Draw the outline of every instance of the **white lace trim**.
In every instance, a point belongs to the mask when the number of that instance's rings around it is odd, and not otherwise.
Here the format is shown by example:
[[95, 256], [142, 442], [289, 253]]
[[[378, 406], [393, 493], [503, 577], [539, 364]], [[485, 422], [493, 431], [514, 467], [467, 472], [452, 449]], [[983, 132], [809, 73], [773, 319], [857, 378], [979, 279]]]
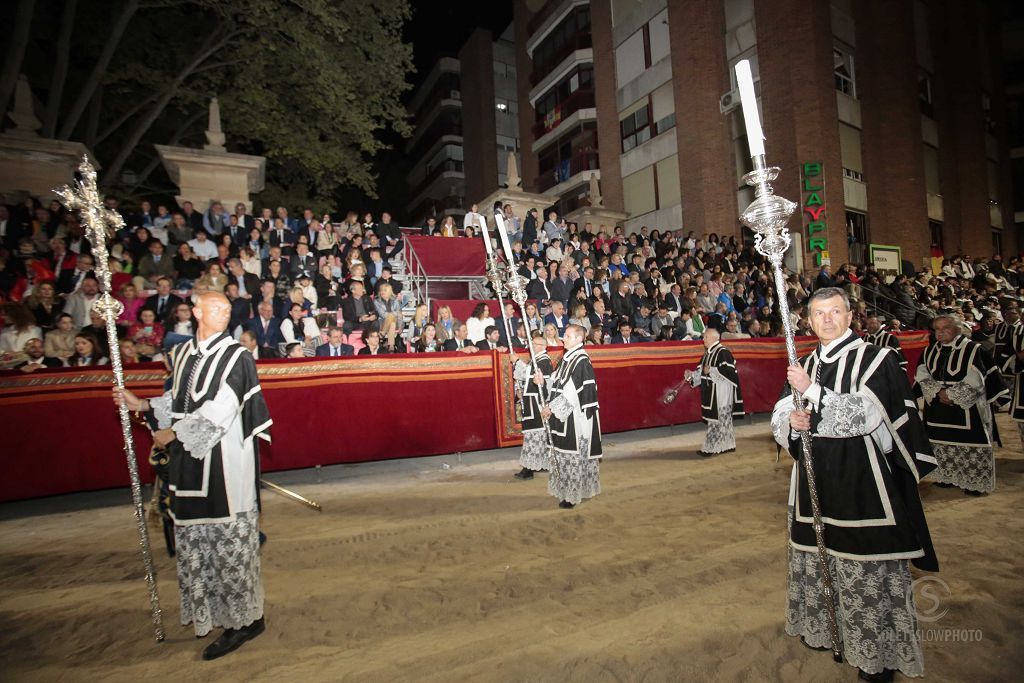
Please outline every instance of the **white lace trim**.
[[559, 395], [550, 402], [549, 406], [554, 416], [561, 421], [565, 421], [568, 416], [572, 414], [573, 408], [569, 400], [562, 395]]
[[928, 476], [936, 482], [950, 484], [966, 490], [988, 493], [994, 491], [996, 478], [994, 450], [989, 446], [978, 446], [933, 444], [933, 450], [938, 467]]
[[149, 405], [157, 422], [158, 429], [165, 429], [170, 427], [172, 422], [172, 401], [170, 391], [160, 396], [148, 399]]
[[932, 403], [943, 386], [939, 382], [931, 379], [922, 379], [917, 382], [921, 389], [925, 403]]
[[866, 434], [867, 411], [864, 398], [853, 394], [839, 394], [826, 389], [825, 394], [821, 401], [821, 420], [817, 426], [816, 435], [834, 438], [847, 438]]
[[177, 438], [193, 458], [202, 459], [208, 456], [212, 449], [222, 438], [226, 432], [225, 428], [219, 426], [197, 413], [193, 413], [180, 420], [172, 427]]
[[982, 392], [965, 383], [961, 382], [951, 386], [946, 387], [946, 393], [948, 398], [956, 405], [963, 410], [969, 410], [977, 401]]
[[704, 453], [719, 453], [735, 449], [736, 445], [732, 411], [734, 404], [719, 405], [719, 416], [717, 422], [708, 422], [706, 434], [702, 447]]

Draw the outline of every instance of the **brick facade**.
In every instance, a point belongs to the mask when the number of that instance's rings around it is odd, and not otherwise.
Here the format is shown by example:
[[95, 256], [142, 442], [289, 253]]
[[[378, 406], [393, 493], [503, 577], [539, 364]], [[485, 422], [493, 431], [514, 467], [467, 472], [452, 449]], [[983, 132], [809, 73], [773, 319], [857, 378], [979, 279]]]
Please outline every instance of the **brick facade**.
[[624, 196], [620, 161], [621, 141], [616, 93], [617, 89], [615, 75], [615, 56], [612, 29], [611, 0], [592, 0], [590, 4], [593, 52], [595, 103], [597, 114], [597, 129], [601, 177], [600, 184], [603, 207], [613, 211], [624, 211]]
[[684, 83], [686, 87], [673, 87], [674, 95], [683, 228], [700, 234], [714, 232], [723, 236], [734, 235], [739, 239], [740, 227], [734, 189], [737, 181], [729, 117], [720, 113], [718, 96], [729, 91], [731, 86], [722, 38], [724, 31], [724, 5], [720, 2], [669, 2], [668, 6], [672, 75], [675, 83]]
[[493, 63], [493, 38], [487, 30], [477, 28], [471, 35], [460, 51], [459, 55], [462, 91], [473, 95], [462, 98], [463, 137], [466, 209], [468, 210], [471, 203], [489, 195], [497, 189], [498, 174], [496, 140], [495, 103], [495, 93]]
[[532, 131], [535, 118], [535, 111], [529, 99], [531, 87], [529, 78], [532, 71], [532, 62], [526, 47], [528, 32], [527, 25], [534, 13], [529, 6], [538, 6], [539, 3], [526, 0], [514, 0], [514, 26], [517, 81], [517, 97], [519, 113], [518, 117], [520, 136], [520, 172], [523, 190], [530, 192], [537, 192], [536, 180], [539, 174], [538, 158], [531, 148], [534, 138]]

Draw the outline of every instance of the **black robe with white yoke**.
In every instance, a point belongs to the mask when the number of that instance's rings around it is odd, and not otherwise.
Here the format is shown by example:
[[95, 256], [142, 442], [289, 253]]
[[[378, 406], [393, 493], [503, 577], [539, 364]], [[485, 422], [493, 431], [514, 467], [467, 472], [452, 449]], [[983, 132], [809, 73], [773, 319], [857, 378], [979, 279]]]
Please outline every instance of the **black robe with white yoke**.
[[[820, 345], [800, 363], [814, 381], [805, 395], [812, 404], [811, 423], [813, 462], [828, 552], [839, 558], [864, 561], [908, 559], [920, 568], [937, 571], [938, 567], [918, 491], [918, 481], [936, 466], [907, 378], [892, 350], [867, 343], [849, 331], [825, 348]], [[817, 552], [801, 439], [789, 426], [792, 401], [788, 384], [774, 410], [772, 424], [775, 435], [797, 461], [792, 472], [789, 504], [792, 509], [791, 546], [800, 551]]]
[[884, 328], [880, 328], [879, 330], [873, 333], [865, 334], [864, 339], [866, 342], [884, 348], [890, 348], [894, 350], [898, 357], [900, 366], [906, 369], [907, 363], [898, 338], [893, 334]]
[[[253, 492], [258, 499], [260, 469], [259, 465], [258, 438], [269, 439], [270, 415], [261, 391], [252, 354], [225, 333], [203, 342], [194, 339], [173, 348], [170, 353], [173, 370], [173, 384], [169, 394], [170, 424], [178, 437], [170, 443], [168, 472], [171, 495], [170, 512], [177, 524], [232, 522], [238, 513], [255, 510]], [[165, 417], [158, 408], [157, 418]]]
[[590, 358], [581, 344], [564, 353], [550, 380], [551, 414], [550, 423], [553, 449], [570, 454], [578, 454], [586, 459], [597, 459], [603, 456], [596, 379]]
[[[732, 385], [733, 392], [732, 411], [732, 416], [740, 418], [744, 417], [744, 408], [738, 373], [735, 360], [729, 349], [717, 342], [710, 348], [705, 350], [698, 369], [716, 370], [723, 379]], [[710, 374], [699, 374], [701, 392], [702, 419], [706, 423], [719, 422], [719, 387], [715, 377]]]
[[531, 359], [529, 364], [517, 359], [515, 370], [515, 379], [520, 382], [520, 386], [525, 386], [521, 393], [522, 397], [522, 419], [521, 423], [523, 434], [544, 429], [544, 424], [541, 414], [540, 388], [532, 379], [538, 368], [546, 381], [553, 373], [551, 360], [547, 353], [545, 352], [536, 355], [536, 363]]

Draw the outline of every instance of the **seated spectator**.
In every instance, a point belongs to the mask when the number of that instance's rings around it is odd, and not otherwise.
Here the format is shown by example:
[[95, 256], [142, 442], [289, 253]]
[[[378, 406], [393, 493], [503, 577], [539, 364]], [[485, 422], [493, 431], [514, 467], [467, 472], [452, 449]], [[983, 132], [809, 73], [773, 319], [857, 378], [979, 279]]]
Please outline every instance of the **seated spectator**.
[[216, 244], [210, 238], [210, 233], [205, 229], [201, 229], [196, 231], [194, 238], [188, 242], [195, 257], [204, 262], [218, 257]]
[[651, 326], [652, 334], [660, 340], [663, 340], [662, 329], [668, 329], [668, 339], [672, 339], [674, 328], [674, 319], [670, 314], [667, 304], [663, 302], [659, 305], [657, 314], [652, 317]]
[[190, 245], [183, 243], [178, 246], [178, 252], [174, 259], [174, 264], [177, 275], [176, 288], [183, 290], [190, 290], [196, 281], [202, 276], [204, 261], [199, 258], [193, 251]]
[[345, 334], [349, 334], [354, 330], [363, 328], [366, 324], [376, 322], [378, 318], [372, 299], [367, 295], [364, 283], [355, 280], [349, 287], [350, 295], [342, 301], [342, 315], [344, 323], [343, 327]]
[[62, 365], [66, 365], [68, 360], [75, 352], [74, 342], [76, 331], [73, 318], [64, 312], [57, 316], [55, 329], [46, 333], [44, 341], [44, 353], [46, 357], [58, 360]]
[[468, 339], [468, 328], [466, 324], [458, 323], [454, 326], [453, 337], [444, 342], [443, 351], [460, 351], [464, 353], [475, 353], [480, 350]]
[[169, 349], [194, 337], [198, 328], [197, 322], [193, 316], [191, 303], [181, 303], [174, 308], [172, 316], [164, 323], [164, 348]]
[[123, 339], [119, 341], [119, 347], [122, 365], [128, 365], [148, 362], [153, 359], [148, 356], [143, 356], [138, 353], [136, 349], [136, 345], [129, 339]]
[[343, 343], [343, 331], [335, 326], [331, 326], [327, 331], [328, 342], [317, 347], [315, 353], [315, 357], [329, 357], [354, 356], [354, 347], [348, 344]]
[[365, 328], [362, 333], [361, 337], [364, 347], [359, 350], [357, 355], [369, 355], [373, 356], [380, 355], [386, 355], [388, 351], [381, 342], [381, 337], [380, 332], [372, 325]]
[[474, 344], [484, 339], [486, 327], [496, 324], [490, 313], [488, 304], [480, 302], [475, 306], [470, 317], [466, 322], [469, 340]]
[[122, 285], [117, 299], [121, 302], [123, 309], [116, 322], [119, 328], [125, 329], [131, 326], [138, 321], [139, 312], [143, 307], [145, 300], [141, 298], [137, 297], [137, 290], [134, 284], [129, 282]]
[[500, 340], [500, 335], [498, 327], [494, 325], [490, 325], [485, 330], [485, 338], [475, 344], [481, 351], [497, 350], [503, 353], [509, 349], [505, 346], [501, 345]]
[[301, 295], [304, 306], [308, 303], [309, 310], [314, 310], [318, 309], [319, 298], [316, 289], [312, 283], [312, 276], [304, 271], [300, 275], [295, 286], [292, 289], [291, 299], [296, 302], [297, 298], [296, 290]]
[[337, 279], [333, 276], [332, 267], [329, 263], [324, 263], [315, 277], [313, 281], [313, 286], [316, 292], [318, 306], [332, 310], [337, 310], [340, 306], [340, 296], [341, 286]]
[[558, 329], [554, 323], [545, 323], [543, 330], [543, 335], [548, 347], [556, 347], [561, 345], [561, 340], [558, 331]]
[[394, 294], [391, 286], [385, 284], [380, 289], [374, 303], [380, 325], [380, 330], [386, 346], [390, 350], [395, 350], [395, 339], [401, 336], [404, 322], [401, 303]]
[[458, 236], [458, 230], [455, 224], [454, 218], [449, 215], [443, 218], [440, 226], [435, 234], [441, 237], [454, 237]]
[[437, 329], [435, 323], [427, 322], [422, 329], [422, 331], [413, 345], [413, 351], [419, 353], [443, 351], [443, 343], [437, 338]]
[[285, 352], [284, 356], [287, 358], [297, 358], [301, 359], [306, 357], [302, 343], [298, 342], [285, 344]]
[[587, 312], [587, 306], [582, 302], [574, 302], [571, 310], [572, 314], [568, 321], [571, 324], [575, 324], [581, 326], [588, 332], [592, 326], [591, 320]]
[[138, 355], [152, 358], [158, 353], [162, 346], [165, 331], [163, 325], [156, 318], [155, 313], [152, 309], [144, 308], [139, 311], [137, 321], [127, 329], [126, 339], [133, 344]]
[[45, 333], [55, 328], [56, 318], [60, 313], [61, 304], [57, 297], [54, 280], [43, 280], [36, 283], [32, 293], [26, 300], [26, 304], [33, 316], [36, 324]]
[[[78, 289], [67, 296], [63, 312], [70, 314], [74, 320], [75, 328], [87, 327], [90, 323], [90, 314], [93, 304], [99, 297], [99, 282], [94, 276], [86, 276], [82, 280]], [[79, 264], [84, 260], [80, 257]]]
[[43, 335], [42, 331], [35, 323], [35, 319], [28, 307], [21, 303], [8, 303], [3, 305], [2, 312], [4, 326], [0, 336], [0, 356], [6, 365], [14, 361], [21, 362], [26, 343], [31, 339], [42, 339]]
[[538, 265], [534, 270], [535, 276], [527, 286], [527, 294], [530, 299], [539, 301], [542, 306], [548, 306], [552, 298], [548, 282], [548, 273], [547, 268], [542, 265]]
[[604, 335], [601, 326], [594, 326], [590, 328], [584, 341], [585, 345], [604, 345]]
[[75, 338], [75, 352], [70, 358], [68, 364], [75, 367], [96, 366], [105, 365], [109, 364], [109, 360], [101, 351], [96, 336], [88, 331], [82, 331], [77, 334]]
[[634, 324], [633, 330], [636, 335], [642, 339], [649, 339], [655, 336], [653, 332], [653, 321], [651, 313], [651, 306], [648, 300], [644, 299], [640, 304], [633, 320]]
[[41, 369], [63, 367], [64, 363], [59, 359], [45, 356], [43, 343], [39, 338], [34, 338], [27, 341], [23, 350], [24, 361], [14, 367], [24, 373], [31, 373]]
[[135, 261], [136, 265], [134, 269], [135, 277], [133, 281], [137, 289], [141, 290], [148, 289], [155, 289], [157, 280], [161, 277], [175, 277], [176, 271], [174, 260], [166, 255], [165, 243], [158, 239], [154, 238], [149, 241], [145, 254]]
[[315, 320], [311, 317], [307, 316], [302, 304], [293, 302], [288, 309], [288, 316], [280, 324], [281, 335], [285, 344], [291, 344], [297, 342], [314, 352], [319, 343], [320, 332]]
[[738, 322], [735, 318], [731, 318], [726, 321], [725, 325], [726, 331], [720, 334], [723, 340], [734, 339], [743, 339], [750, 338], [751, 335], [740, 332]]
[[144, 300], [143, 307], [150, 308], [156, 312], [157, 319], [163, 321], [170, 317], [177, 305], [184, 303], [180, 297], [171, 293], [173, 283], [171, 277], [161, 277], [157, 279], [157, 290], [155, 294]]
[[563, 336], [569, 320], [565, 313], [565, 305], [559, 300], [553, 300], [551, 303], [551, 311], [544, 319], [545, 324], [553, 324], [557, 328], [559, 337]]
[[218, 262], [208, 264], [206, 272], [195, 282], [194, 287], [198, 292], [205, 292], [210, 291], [223, 293], [224, 288], [228, 281], [227, 277]]
[[240, 342], [253, 356], [257, 360], [272, 358], [279, 358], [280, 355], [276, 348], [270, 347], [263, 347], [259, 345], [255, 332], [247, 329], [241, 333]]
[[641, 341], [639, 337], [633, 334], [633, 325], [626, 318], [619, 322], [616, 334], [611, 337], [610, 344], [624, 344], [637, 343]]
[[[423, 332], [424, 327], [430, 322], [429, 317], [429, 307], [425, 304], [420, 304], [416, 306], [412, 319], [406, 329], [406, 336], [409, 344], [415, 346]], [[436, 339], [437, 334], [436, 325], [434, 333]]]
[[454, 319], [450, 307], [446, 306], [438, 307], [436, 323], [437, 333], [438, 338], [442, 343], [454, 338], [454, 332], [459, 323], [458, 321]]

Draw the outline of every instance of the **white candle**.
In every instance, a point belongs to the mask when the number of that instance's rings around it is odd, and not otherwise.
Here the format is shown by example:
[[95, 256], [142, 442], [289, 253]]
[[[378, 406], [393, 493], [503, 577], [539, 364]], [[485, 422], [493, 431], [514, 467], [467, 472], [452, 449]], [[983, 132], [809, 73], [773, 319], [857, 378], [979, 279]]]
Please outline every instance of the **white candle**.
[[491, 256], [493, 251], [490, 237], [486, 221], [485, 219], [480, 221], [481, 225], [483, 238], [487, 255]]
[[754, 157], [765, 154], [764, 143], [764, 137], [760, 123], [752, 75], [748, 59], [736, 63], [735, 69], [741, 100], [750, 153], [751, 157]]
[[505, 227], [503, 217], [499, 214], [495, 214], [495, 220], [505, 254], [508, 265], [514, 263], [513, 252]]

